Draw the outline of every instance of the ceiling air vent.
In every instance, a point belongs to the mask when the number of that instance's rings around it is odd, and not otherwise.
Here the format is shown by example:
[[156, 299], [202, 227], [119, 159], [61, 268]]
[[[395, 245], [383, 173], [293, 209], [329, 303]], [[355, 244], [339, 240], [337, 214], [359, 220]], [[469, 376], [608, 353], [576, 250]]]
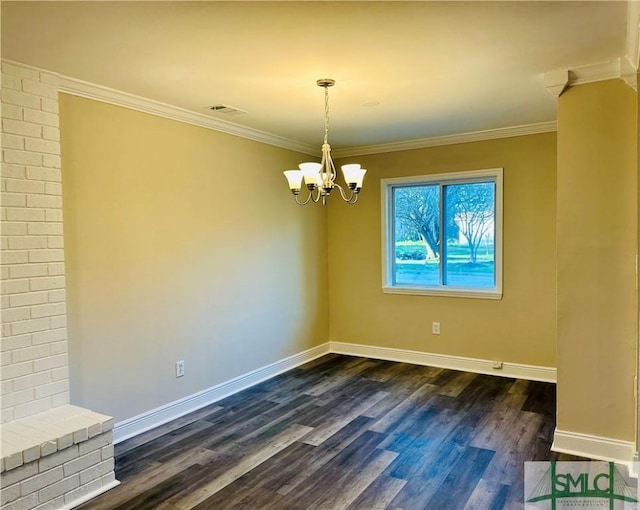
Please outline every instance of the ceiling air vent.
[[216, 113], [224, 114], [230, 116], [244, 114], [248, 113], [247, 111], [239, 109], [229, 105], [223, 104], [216, 104], [209, 107], [210, 110]]

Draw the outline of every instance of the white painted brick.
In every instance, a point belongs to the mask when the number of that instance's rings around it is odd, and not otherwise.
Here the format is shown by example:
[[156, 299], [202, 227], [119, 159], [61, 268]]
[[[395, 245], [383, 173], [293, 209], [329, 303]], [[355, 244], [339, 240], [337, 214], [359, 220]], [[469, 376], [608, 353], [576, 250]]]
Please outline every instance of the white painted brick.
[[67, 365], [68, 361], [68, 357], [65, 353], [61, 355], [58, 355], [33, 361], [34, 372], [40, 372], [57, 368]]
[[[9, 279], [9, 267], [7, 266], [0, 266], [0, 279], [3, 280]], [[0, 303], [2, 302], [1, 300], [3, 299], [8, 303], [8, 298], [7, 296], [0, 296]], [[7, 303], [7, 306], [3, 306], [2, 308], [8, 308], [8, 304]]]
[[[62, 495], [60, 496], [42, 503], [32, 510], [58, 510], [64, 507], [65, 503], [64, 502], [64, 496]], [[43, 492], [46, 488], [39, 492], [39, 498], [43, 498]], [[61, 481], [57, 483], [62, 483]], [[42, 501], [42, 499], [39, 500]]]
[[[14, 410], [15, 409], [12, 408], [8, 409], [0, 410], [0, 423], [3, 423], [2, 424], [14, 421]], [[4, 458], [0, 458], [0, 460], [2, 463], [2, 469], [4, 469]]]
[[3, 453], [3, 456], [5, 465], [5, 469], [8, 471], [15, 469], [23, 465], [23, 461], [22, 452], [21, 451], [17, 452], [13, 452], [7, 455]]
[[62, 194], [62, 187], [60, 183], [50, 182], [46, 182], [45, 185], [45, 193], [49, 195], [56, 195], [61, 196]]
[[50, 222], [62, 222], [63, 218], [63, 213], [61, 209], [46, 209], [45, 212], [45, 221]]
[[1, 379], [4, 380], [16, 379], [16, 378], [30, 374], [33, 372], [33, 362], [26, 362], [19, 364], [14, 364], [4, 368], [3, 369], [0, 374]]
[[43, 83], [54, 85], [57, 87], [59, 83], [59, 79], [58, 75], [46, 72], [40, 71], [39, 77], [39, 81]]
[[[54, 249], [60, 249], [64, 248], [64, 240], [63, 236], [52, 236], [47, 238], [47, 247]], [[53, 269], [54, 264], [50, 264], [50, 269], [54, 270], [55, 274], [63, 274], [60, 272], [60, 268]], [[59, 267], [63, 264], [58, 264]], [[63, 273], [63, 267], [62, 270]], [[59, 197], [54, 197], [57, 198]]]
[[29, 288], [28, 284], [29, 280], [4, 280], [1, 285], [1, 290], [2, 294], [12, 294], [28, 292]]
[[78, 446], [74, 444], [71, 446], [46, 457], [41, 458], [39, 461], [39, 471], [42, 472], [64, 464], [79, 457]]
[[58, 114], [59, 112], [59, 102], [56, 100], [54, 100], [43, 98], [41, 100], [41, 109], [46, 112]]
[[3, 61], [1, 65], [2, 65], [2, 71], [3, 73], [23, 78], [26, 78], [34, 80], [39, 80], [39, 71], [19, 65], [16, 65]]
[[44, 193], [44, 183], [40, 182], [21, 179], [5, 179], [6, 187], [6, 191], [10, 192], [25, 193]]
[[58, 141], [59, 143], [60, 139], [60, 133], [59, 128], [57, 128], [46, 126], [42, 126], [42, 137], [47, 140]]
[[21, 77], [6, 73], [3, 72], [1, 77], [2, 83], [2, 88], [5, 88], [19, 91], [22, 90], [22, 82]]
[[99, 450], [97, 450], [89, 453], [69, 462], [64, 464], [63, 467], [65, 476], [70, 476], [98, 463], [101, 462], [101, 455]]
[[3, 395], [7, 395], [7, 394], [12, 392], [13, 390], [13, 381], [3, 381], [1, 382], [0, 383], [0, 394]]
[[49, 154], [60, 154], [60, 146], [59, 142], [40, 139], [32, 138], [25, 138], [25, 149], [29, 151], [46, 153]]
[[14, 391], [18, 391], [24, 389], [30, 388], [34, 388], [37, 386], [50, 383], [51, 379], [50, 373], [44, 372], [45, 373], [33, 374], [23, 377], [13, 379], [13, 387]]
[[[34, 392], [33, 388], [29, 388], [19, 391], [15, 391], [10, 394], [2, 399], [2, 408], [14, 407], [21, 404], [32, 401], [34, 398]], [[6, 440], [7, 431], [3, 431], [3, 448]], [[15, 443], [19, 448], [23, 445]]]
[[21, 106], [12, 105], [6, 104], [2, 104], [1, 111], [1, 117], [7, 119], [22, 120], [22, 112], [23, 110]]
[[50, 318], [50, 329], [54, 329], [66, 327], [67, 325], [66, 315], [55, 317]]
[[33, 291], [49, 290], [56, 289], [60, 289], [64, 288], [65, 284], [65, 276], [55, 276], [51, 277], [47, 276], [42, 278], [32, 278], [30, 281], [30, 290]]
[[6, 103], [12, 105], [22, 106], [28, 108], [40, 108], [41, 102], [39, 97], [33, 95], [18, 91], [3, 88], [1, 92], [2, 103]]
[[[67, 390], [66, 392], [55, 394], [51, 396], [52, 407], [58, 407], [70, 404], [70, 394]], [[73, 438], [71, 433], [70, 441], [73, 443]]]
[[47, 248], [47, 241], [45, 237], [39, 236], [32, 237], [26, 236], [13, 236], [8, 238], [9, 249], [16, 250], [21, 250], [40, 249]]
[[[40, 108], [41, 105], [39, 97], [38, 99], [37, 106], [33, 106], [21, 105], [26, 107], [23, 112], [23, 117], [26, 121], [31, 122], [42, 125], [54, 127], [59, 127], [59, 116], [56, 114], [41, 111]], [[36, 109], [30, 109], [32, 108], [38, 108]]]
[[106, 460], [114, 457], [114, 446], [112, 442], [102, 448], [101, 449], [101, 456], [102, 460]]
[[26, 168], [24, 166], [20, 166], [5, 164], [0, 165], [0, 175], [4, 178], [8, 178], [25, 179], [25, 173]]
[[31, 316], [33, 319], [37, 319], [41, 317], [53, 317], [56, 315], [62, 315], [67, 313], [66, 307], [66, 303], [49, 303], [45, 305], [31, 306]]
[[[1, 366], [5, 366], [11, 364], [11, 352], [0, 352], [0, 364]], [[2, 401], [2, 406], [6, 408], [5, 401]]]
[[59, 342], [50, 344], [51, 346], [51, 353], [52, 355], [63, 354], [68, 352], [68, 346], [67, 341], [63, 341]]
[[80, 455], [85, 455], [95, 450], [100, 450], [102, 453], [102, 448], [108, 446], [112, 443], [112, 433], [103, 433], [84, 442], [79, 445], [79, 451]]
[[8, 221], [19, 221], [36, 222], [40, 222], [45, 220], [45, 211], [41, 209], [25, 208], [6, 208], [6, 216]]
[[20, 136], [3, 132], [1, 138], [2, 147], [10, 149], [24, 150], [25, 146], [25, 138], [22, 136]]
[[54, 453], [57, 451], [57, 445], [56, 441], [50, 441], [52, 440], [41, 443], [41, 457], [45, 457]]
[[50, 84], [40, 82], [38, 76], [38, 81], [26, 79], [22, 79], [22, 90], [27, 93], [51, 99], [58, 99], [58, 91], [57, 86]]
[[113, 459], [109, 459], [102, 462], [85, 470], [80, 472], [80, 483], [85, 484], [90, 482], [93, 480], [98, 479], [114, 470], [114, 463]]
[[5, 485], [0, 491], [0, 504], [3, 506], [13, 501], [14, 501], [20, 497], [20, 486], [16, 484], [8, 486]]
[[2, 507], [2, 510], [30, 510], [34, 508], [38, 503], [37, 497], [37, 493], [33, 493], [14, 501]]
[[94, 480], [88, 484], [82, 485], [77, 489], [66, 494], [65, 495], [65, 504], [70, 505], [76, 501], [89, 495], [100, 490], [102, 486], [101, 480]]
[[[24, 278], [42, 276], [48, 276], [48, 264], [21, 264], [8, 267], [11, 278]], [[42, 239], [40, 236], [34, 239]], [[30, 238], [25, 237], [26, 240]], [[11, 245], [11, 239], [10, 241], [10, 247]]]
[[[22, 193], [16, 193], [2, 192], [0, 198], [0, 202], [3, 206], [8, 207], [26, 207], [26, 195]], [[3, 224], [2, 229], [3, 235], [8, 235]]]
[[[54, 290], [49, 292], [48, 301], [51, 303], [65, 301], [66, 299], [66, 293], [65, 289]], [[54, 270], [60, 264], [49, 264], [49, 270], [51, 275], [56, 275], [63, 274], [64, 270], [64, 267]]]
[[74, 475], [59, 482], [46, 487], [39, 491], [39, 497], [40, 501], [48, 501], [63, 495], [68, 492], [79, 487], [80, 485], [80, 478], [78, 475]]
[[50, 208], [62, 208], [62, 197], [58, 196], [46, 195], [29, 195], [27, 198], [27, 207]]
[[[56, 369], [52, 370], [49, 372], [53, 381], [56, 381], [69, 378], [69, 371], [68, 367], [63, 367]], [[74, 442], [78, 442], [75, 439], [75, 434], [74, 437]]]
[[[3, 132], [16, 135], [20, 135], [28, 137], [39, 138], [42, 136], [42, 126], [28, 122], [19, 120], [7, 119], [3, 119], [2, 124]], [[5, 146], [3, 145], [4, 148], [12, 148]]]
[[10, 303], [11, 307], [26, 306], [30, 305], [48, 303], [48, 296], [46, 292], [40, 292], [38, 293], [19, 294], [10, 296]]
[[26, 235], [27, 231], [27, 224], [23, 222], [6, 222], [1, 225], [2, 234], [7, 236], [12, 235]]
[[58, 168], [29, 167], [28, 167], [26, 170], [26, 175], [27, 179], [42, 181], [49, 181], [60, 182], [62, 178], [61, 170]]
[[26, 320], [31, 318], [31, 312], [29, 306], [24, 308], [17, 308], [6, 310], [2, 313], [2, 320], [5, 324], [14, 322]]
[[27, 225], [27, 230], [29, 235], [63, 235], [63, 227], [62, 223], [31, 223]]
[[[44, 344], [42, 345], [34, 346], [23, 349], [19, 349], [11, 351], [13, 363], [18, 363], [37, 359], [49, 356], [51, 351], [50, 344]], [[35, 397], [37, 398], [41, 398], [49, 395], [42, 395], [42, 397]]]
[[[44, 262], [55, 262], [64, 261], [64, 250], [56, 249], [45, 249], [41, 250], [35, 250], [29, 251], [29, 262], [33, 263]], [[31, 290], [38, 290], [36, 287]], [[57, 288], [55, 287], [47, 287], [50, 288]]]
[[[10, 303], [8, 295], [0, 295], [0, 308], [3, 310], [9, 308], [9, 303]], [[1, 267], [7, 267], [5, 266], [0, 266]]]
[[68, 379], [67, 379], [41, 386], [35, 387], [35, 398], [38, 399], [47, 397], [59, 393], [67, 392], [69, 388], [69, 384]]
[[42, 331], [48, 329], [50, 324], [50, 320], [46, 318], [40, 318], [38, 319], [33, 319], [17, 322], [11, 323], [11, 331], [13, 335], [18, 335], [28, 333], [32, 333], [38, 331]]
[[79, 443], [87, 440], [88, 438], [88, 428], [84, 427], [82, 428], [74, 431], [74, 443]]
[[51, 409], [51, 399], [45, 398], [46, 399], [36, 400], [14, 407], [14, 416], [16, 420], [39, 413], [44, 412]]
[[67, 328], [59, 328], [36, 333], [33, 333], [32, 337], [32, 341], [34, 345], [38, 345], [48, 343], [53, 343], [63, 341], [67, 339]]
[[28, 262], [28, 251], [2, 251], [0, 254], [0, 263], [5, 264], [19, 264]]
[[18, 349], [28, 347], [32, 345], [32, 334], [27, 334], [25, 335], [10, 336], [2, 337], [0, 340], [1, 344], [0, 344], [3, 351], [9, 351], [14, 349]]
[[20, 483], [21, 492], [23, 495], [27, 495], [37, 491], [49, 485], [51, 485], [63, 479], [63, 467], [57, 467], [34, 476], [31, 478]]
[[61, 160], [60, 156], [58, 156], [47, 154], [43, 154], [42, 157], [42, 163], [44, 167], [47, 167], [60, 169], [61, 167]]
[[[13, 164], [39, 166], [44, 164], [44, 157], [53, 157], [48, 155], [43, 155], [39, 153], [25, 152], [7, 149], [3, 149], [3, 162]], [[47, 166], [54, 166], [52, 165], [44, 165]]]

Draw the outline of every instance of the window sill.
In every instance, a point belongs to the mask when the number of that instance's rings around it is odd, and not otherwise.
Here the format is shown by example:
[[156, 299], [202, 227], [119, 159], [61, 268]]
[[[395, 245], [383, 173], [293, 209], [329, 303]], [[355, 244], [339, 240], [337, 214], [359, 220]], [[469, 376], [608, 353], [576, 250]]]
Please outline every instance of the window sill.
[[470, 298], [475, 299], [502, 300], [502, 292], [497, 290], [475, 290], [457, 289], [453, 288], [444, 290], [421, 287], [414, 287], [382, 286], [383, 293], [388, 294], [415, 295], [444, 297]]

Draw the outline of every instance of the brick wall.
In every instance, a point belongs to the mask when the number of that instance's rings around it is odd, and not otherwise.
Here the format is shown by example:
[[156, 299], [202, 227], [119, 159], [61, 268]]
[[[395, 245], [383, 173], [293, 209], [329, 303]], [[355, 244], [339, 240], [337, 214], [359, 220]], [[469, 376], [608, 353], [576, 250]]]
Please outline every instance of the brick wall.
[[2, 424], [69, 403], [62, 209], [62, 199], [57, 76], [39, 71], [2, 62], [2, 106], [1, 228], [2, 324], [1, 362]]
[[2, 121], [0, 212], [1, 328], [0, 346], [1, 364], [0, 510], [39, 510], [72, 507], [115, 486], [112, 418], [70, 405], [67, 342], [60, 144], [57, 75], [2, 61], [1, 117]]

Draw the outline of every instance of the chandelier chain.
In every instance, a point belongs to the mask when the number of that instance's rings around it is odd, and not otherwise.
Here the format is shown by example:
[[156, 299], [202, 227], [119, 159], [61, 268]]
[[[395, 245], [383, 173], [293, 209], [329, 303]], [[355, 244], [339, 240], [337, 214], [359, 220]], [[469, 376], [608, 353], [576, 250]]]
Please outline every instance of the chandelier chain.
[[325, 122], [324, 143], [327, 144], [328, 142], [329, 119], [329, 105], [328, 86], [324, 86], [325, 92]]

